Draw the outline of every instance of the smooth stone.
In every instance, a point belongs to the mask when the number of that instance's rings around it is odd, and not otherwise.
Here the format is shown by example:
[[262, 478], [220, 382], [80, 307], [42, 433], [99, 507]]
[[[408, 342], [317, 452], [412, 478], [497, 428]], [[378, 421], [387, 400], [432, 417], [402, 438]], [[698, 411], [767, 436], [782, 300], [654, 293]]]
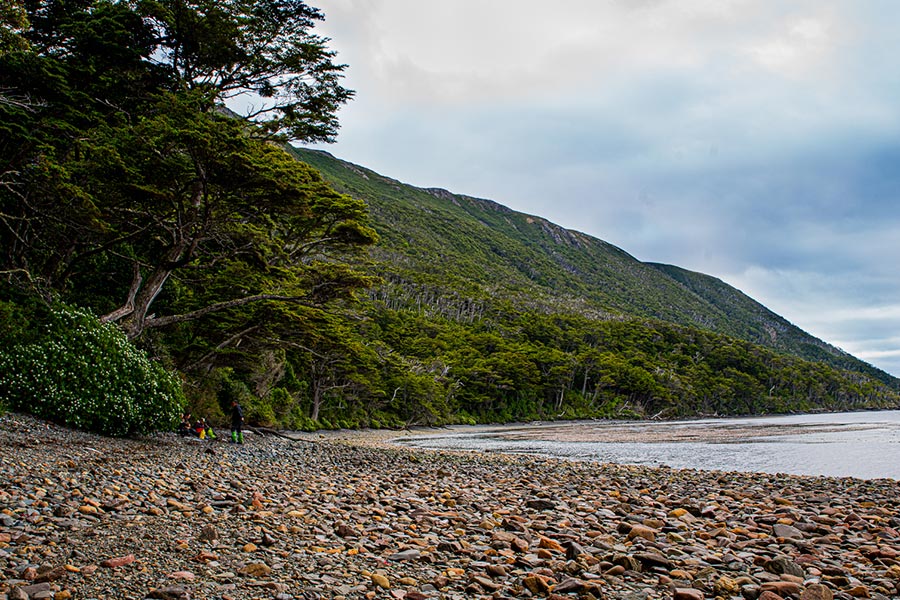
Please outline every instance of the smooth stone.
[[834, 596], [833, 592], [826, 586], [821, 584], [811, 584], [804, 589], [800, 596], [800, 600], [833, 600]]
[[673, 591], [673, 600], [704, 600], [704, 595], [702, 591], [694, 588], [675, 588]]
[[415, 560], [421, 558], [421, 551], [414, 549], [408, 549], [403, 551], [393, 554], [388, 557], [390, 561], [398, 561]]
[[803, 568], [793, 561], [785, 557], [777, 557], [767, 562], [764, 567], [768, 572], [780, 575], [784, 574], [803, 578], [805, 575]]
[[804, 539], [804, 534], [798, 529], [790, 525], [779, 523], [773, 524], [773, 533], [776, 538], [797, 539]]

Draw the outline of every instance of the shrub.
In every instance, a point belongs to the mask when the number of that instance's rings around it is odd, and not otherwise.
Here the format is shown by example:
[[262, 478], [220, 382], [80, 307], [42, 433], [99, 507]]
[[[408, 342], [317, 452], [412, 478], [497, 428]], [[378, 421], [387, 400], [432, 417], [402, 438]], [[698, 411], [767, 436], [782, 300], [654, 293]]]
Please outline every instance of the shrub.
[[11, 409], [29, 413], [73, 427], [112, 436], [141, 434], [156, 430], [174, 428], [184, 405], [180, 380], [132, 344], [116, 326], [102, 323], [86, 310], [64, 306], [51, 307], [35, 339], [0, 351], [0, 401]]
[[294, 419], [293, 414], [297, 406], [297, 402], [287, 389], [283, 387], [275, 387], [269, 393], [265, 401], [272, 411], [273, 419], [278, 426], [282, 428], [292, 428]]
[[272, 407], [265, 399], [260, 398], [251, 395], [243, 406], [246, 422], [258, 425], [264, 427], [273, 427], [280, 424], [276, 417]]
[[194, 392], [188, 400], [188, 409], [195, 418], [205, 417], [210, 424], [221, 427], [230, 423], [230, 417], [225, 414], [221, 407], [217, 398], [214, 394], [199, 394]]
[[288, 428], [293, 430], [310, 432], [318, 430], [319, 428], [318, 424], [300, 411], [298, 411], [293, 417], [290, 423], [287, 424]]
[[27, 343], [33, 338], [32, 327], [31, 323], [36, 313], [39, 314], [44, 307], [40, 304], [36, 306], [27, 306], [28, 299], [19, 299], [12, 301], [0, 299], [0, 348], [8, 348], [16, 344]]

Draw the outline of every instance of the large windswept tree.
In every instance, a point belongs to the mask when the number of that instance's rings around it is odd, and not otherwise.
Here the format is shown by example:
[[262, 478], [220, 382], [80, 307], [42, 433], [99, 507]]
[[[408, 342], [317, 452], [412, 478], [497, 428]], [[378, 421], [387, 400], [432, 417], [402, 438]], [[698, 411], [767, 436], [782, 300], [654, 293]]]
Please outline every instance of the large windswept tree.
[[339, 127], [334, 112], [353, 95], [339, 84], [344, 65], [334, 63], [335, 54], [326, 47], [326, 40], [312, 33], [315, 22], [324, 18], [320, 11], [297, 0], [207, 0], [199, 2], [185, 2], [181, 0], [146, 0], [132, 3], [154, 32], [155, 48], [149, 58], [164, 70], [180, 87], [202, 91], [213, 104], [229, 100], [229, 106], [259, 125], [258, 131], [286, 135], [289, 139], [304, 141], [331, 141]]
[[23, 102], [0, 103], [0, 170], [4, 175], [0, 198], [1, 269], [7, 278], [46, 294], [61, 294], [93, 307], [106, 321], [119, 322], [133, 339], [151, 328], [169, 326], [231, 310], [227, 323], [234, 331], [204, 329], [220, 345], [240, 343], [241, 333], [262, 330], [256, 305], [275, 302], [319, 307], [364, 285], [368, 280], [345, 262], [354, 250], [375, 241], [363, 203], [332, 191], [312, 169], [294, 160], [283, 148], [284, 141], [330, 141], [337, 131], [336, 111], [352, 94], [339, 84], [344, 67], [312, 29], [322, 13], [300, 1], [53, 0], [16, 3], [4, 32], [0, 68], [0, 91]]

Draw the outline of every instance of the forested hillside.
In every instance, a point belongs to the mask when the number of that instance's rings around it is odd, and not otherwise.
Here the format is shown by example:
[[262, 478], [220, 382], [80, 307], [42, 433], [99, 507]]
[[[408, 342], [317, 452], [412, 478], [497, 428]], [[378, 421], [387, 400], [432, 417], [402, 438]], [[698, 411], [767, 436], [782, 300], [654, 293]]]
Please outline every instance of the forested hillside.
[[[241, 400], [250, 423], [295, 428], [370, 426], [560, 418], [655, 417], [897, 407], [898, 380], [815, 339], [722, 282], [673, 267], [643, 263], [607, 243], [485, 200], [411, 187], [322, 153], [288, 145], [332, 140], [337, 132], [336, 110], [353, 95], [340, 85], [343, 68], [314, 29], [322, 14], [298, 1], [216, 2], [85, 0], [72, 3], [15, 3], [0, 15], [0, 404], [119, 436], [171, 425], [183, 406], [220, 423], [233, 400]], [[256, 99], [242, 115], [224, 108], [227, 102], [248, 97]]]
[[294, 149], [296, 156], [321, 171], [337, 189], [366, 200], [382, 241], [376, 249], [384, 275], [395, 283], [382, 289], [389, 296], [401, 297], [404, 278], [424, 297], [465, 296], [468, 289], [474, 298], [503, 298], [522, 308], [597, 318], [643, 317], [716, 332], [799, 357], [865, 373], [888, 383], [897, 383], [891, 376], [808, 334], [738, 290], [713, 277], [667, 265], [640, 262], [622, 250], [591, 236], [562, 228], [542, 218], [518, 213], [491, 201], [452, 194], [443, 190], [414, 188], [337, 159], [325, 152]]
[[642, 263], [620, 249], [592, 237], [558, 227], [542, 218], [518, 213], [491, 201], [456, 195], [443, 190], [414, 188], [319, 151], [292, 149], [298, 158], [316, 167], [340, 191], [366, 201], [381, 242], [372, 249], [373, 269], [385, 282], [369, 291], [365, 310], [375, 323], [391, 323], [366, 332], [386, 343], [396, 356], [446, 378], [456, 412], [481, 421], [568, 416], [684, 416], [694, 414], [739, 414], [897, 405], [896, 379], [806, 333], [720, 280], [670, 266]]

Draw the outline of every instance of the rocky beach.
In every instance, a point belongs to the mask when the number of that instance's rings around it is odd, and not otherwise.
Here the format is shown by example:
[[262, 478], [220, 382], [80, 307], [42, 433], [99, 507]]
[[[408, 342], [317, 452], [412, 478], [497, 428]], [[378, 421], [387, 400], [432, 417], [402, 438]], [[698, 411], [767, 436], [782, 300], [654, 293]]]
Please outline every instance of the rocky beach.
[[896, 481], [699, 471], [574, 462], [535, 457], [418, 450], [390, 446], [383, 434], [299, 435], [293, 440], [271, 435], [248, 435], [244, 446], [161, 434], [134, 440], [110, 439], [69, 430], [16, 414], [0, 416], [0, 599], [214, 599], [219, 600], [327, 598], [620, 598], [629, 600], [726, 598], [815, 600], [900, 597], [900, 484]]

